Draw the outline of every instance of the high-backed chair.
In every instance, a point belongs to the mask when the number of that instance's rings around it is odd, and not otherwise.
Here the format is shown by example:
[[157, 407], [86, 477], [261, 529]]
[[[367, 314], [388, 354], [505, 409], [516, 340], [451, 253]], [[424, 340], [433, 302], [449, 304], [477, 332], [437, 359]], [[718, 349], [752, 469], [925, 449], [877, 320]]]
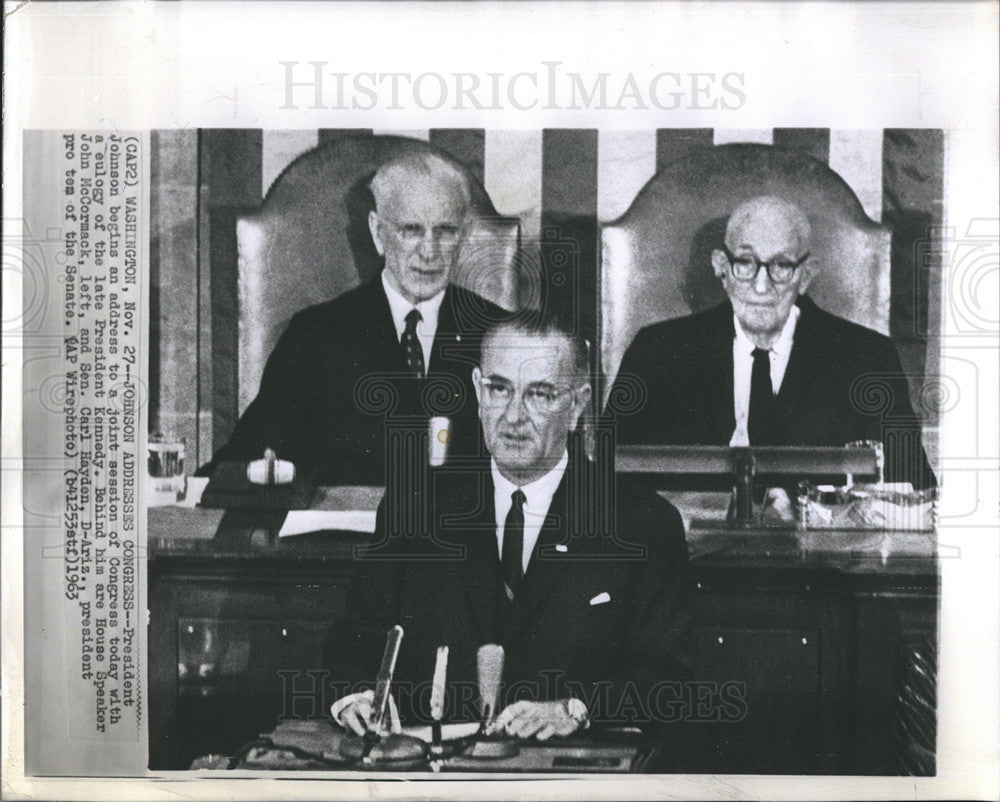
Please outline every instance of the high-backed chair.
[[889, 332], [890, 231], [867, 216], [854, 192], [838, 174], [820, 161], [801, 153], [758, 144], [730, 144], [694, 150], [687, 158], [665, 166], [641, 190], [623, 216], [601, 227], [602, 255], [600, 274], [601, 334], [601, 370], [606, 378], [605, 395], [618, 369], [625, 350], [641, 326], [707, 309], [726, 298], [720, 282], [713, 275], [710, 259], [712, 250], [721, 246], [729, 213], [740, 203], [760, 194], [777, 195], [796, 203], [810, 218], [813, 233], [811, 251], [821, 269], [808, 292], [817, 304], [828, 311], [885, 334]]
[[273, 183], [258, 211], [238, 219], [237, 228], [240, 315], [238, 362], [240, 415], [256, 395], [265, 362], [292, 315], [305, 306], [334, 298], [373, 278], [382, 269], [382, 260], [375, 249], [368, 226], [368, 215], [375, 205], [368, 183], [380, 164], [411, 151], [431, 151], [460, 168], [467, 175], [471, 198], [471, 231], [460, 253], [455, 282], [508, 309], [517, 309], [519, 288], [517, 260], [519, 220], [500, 216], [479, 180], [455, 159], [424, 141], [395, 136], [348, 136], [307, 151], [290, 164]]

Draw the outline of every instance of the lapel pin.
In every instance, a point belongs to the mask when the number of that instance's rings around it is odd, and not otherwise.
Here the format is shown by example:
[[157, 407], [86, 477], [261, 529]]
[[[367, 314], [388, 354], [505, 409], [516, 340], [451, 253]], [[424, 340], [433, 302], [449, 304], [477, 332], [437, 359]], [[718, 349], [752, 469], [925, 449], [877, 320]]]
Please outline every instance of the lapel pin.
[[558, 552], [564, 553], [568, 552], [568, 548], [566, 545], [562, 544], [556, 544], [554, 549]]

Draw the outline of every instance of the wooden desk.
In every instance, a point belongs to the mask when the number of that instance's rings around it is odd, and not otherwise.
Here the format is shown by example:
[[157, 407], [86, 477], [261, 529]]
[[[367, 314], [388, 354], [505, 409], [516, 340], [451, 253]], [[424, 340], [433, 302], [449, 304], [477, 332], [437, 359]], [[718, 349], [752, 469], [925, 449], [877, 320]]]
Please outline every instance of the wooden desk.
[[[705, 721], [690, 723], [685, 736], [693, 744], [657, 770], [706, 772], [844, 774], [934, 773], [934, 706], [939, 582], [934, 535], [860, 532], [730, 532], [721, 522], [724, 498], [701, 494], [672, 494], [686, 519], [695, 584], [693, 645], [695, 688], [705, 698]], [[282, 516], [227, 513], [221, 526], [219, 512], [166, 508], [149, 510], [149, 602], [150, 768], [185, 769], [197, 755], [234, 752], [259, 733], [270, 731], [283, 713], [305, 717], [325, 714], [336, 695], [321, 668], [321, 645], [343, 608], [355, 547], [367, 539], [356, 533], [326, 533], [276, 539]], [[719, 721], [718, 691], [724, 685], [744, 689], [745, 713], [737, 722]]]
[[[344, 740], [353, 741], [356, 750], [358, 737], [344, 731], [328, 720], [286, 721], [245, 748], [242, 754], [234, 756], [206, 756], [197, 761], [198, 768], [223, 769], [227, 768], [278, 771], [379, 771], [578, 774], [587, 773], [640, 773], [659, 752], [659, 741], [634, 731], [615, 730], [589, 731], [541, 742], [532, 739], [517, 741], [513, 753], [506, 756], [487, 757], [474, 755], [475, 726], [458, 725], [464, 734], [449, 733], [445, 725], [443, 753], [435, 757], [428, 748], [423, 758], [416, 758], [403, 764], [366, 763], [344, 757]], [[404, 728], [404, 733], [418, 738], [429, 744], [430, 735], [428, 726], [411, 729]]]

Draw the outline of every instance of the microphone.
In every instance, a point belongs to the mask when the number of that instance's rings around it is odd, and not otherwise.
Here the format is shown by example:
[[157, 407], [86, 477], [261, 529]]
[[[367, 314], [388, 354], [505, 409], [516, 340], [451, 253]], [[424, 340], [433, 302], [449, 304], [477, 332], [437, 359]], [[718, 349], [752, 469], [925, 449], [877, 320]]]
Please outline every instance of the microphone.
[[368, 719], [368, 728], [363, 737], [345, 737], [340, 745], [340, 754], [345, 760], [362, 762], [368, 764], [377, 763], [387, 767], [403, 768], [413, 766], [427, 758], [427, 745], [418, 738], [400, 733], [385, 734], [385, 721], [389, 711], [389, 694], [392, 688], [392, 677], [396, 670], [396, 659], [399, 655], [399, 646], [403, 639], [403, 628], [397, 624], [386, 634], [385, 649], [375, 682], [375, 692], [372, 702], [372, 712]]
[[485, 644], [479, 648], [477, 655], [477, 676], [480, 696], [481, 724], [480, 736], [469, 747], [465, 753], [468, 757], [493, 759], [506, 758], [518, 754], [519, 748], [516, 741], [493, 732], [494, 723], [498, 713], [498, 699], [504, 664], [504, 648], [497, 644]]
[[432, 736], [431, 753], [438, 754], [443, 753], [442, 730], [441, 722], [444, 712], [445, 690], [449, 646], [441, 646], [437, 648], [435, 668], [432, 683], [430, 706], [432, 721]]
[[500, 683], [503, 670], [505, 653], [503, 647], [497, 644], [485, 644], [479, 648], [477, 655], [477, 675], [480, 697], [480, 708], [484, 734], [490, 734], [493, 723], [499, 711], [496, 709]]
[[396, 625], [388, 632], [381, 665], [377, 676], [373, 702], [373, 709], [368, 730], [364, 735], [365, 748], [362, 758], [367, 759], [372, 749], [378, 742], [383, 732], [392, 680], [403, 634], [403, 630], [400, 625]]
[[385, 647], [373, 697], [373, 709], [368, 721], [368, 728], [363, 737], [346, 737], [341, 742], [340, 753], [343, 758], [350, 761], [360, 761], [366, 764], [378, 763], [388, 767], [409, 767], [426, 759], [426, 745], [421, 740], [404, 734], [384, 734], [392, 681], [403, 633], [402, 627], [396, 624], [387, 634]]

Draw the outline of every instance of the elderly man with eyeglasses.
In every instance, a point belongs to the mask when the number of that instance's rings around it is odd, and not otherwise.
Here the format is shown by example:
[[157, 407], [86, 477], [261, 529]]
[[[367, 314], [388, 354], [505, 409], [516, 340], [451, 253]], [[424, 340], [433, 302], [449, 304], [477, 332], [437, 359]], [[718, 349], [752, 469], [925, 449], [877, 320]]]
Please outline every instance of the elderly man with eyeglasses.
[[[811, 227], [807, 215], [793, 203], [775, 196], [758, 196], [732, 210], [721, 247], [712, 252], [712, 267], [729, 300], [704, 312], [642, 328], [628, 348], [609, 398], [609, 412], [617, 417], [619, 443], [839, 446], [858, 440], [885, 441], [885, 481], [910, 481], [918, 490], [935, 484], [922, 447], [920, 423], [910, 404], [907, 382], [891, 339], [822, 310], [805, 293], [820, 269], [810, 252]], [[615, 409], [617, 398], [641, 398], [627, 409]]]
[[380, 485], [385, 483], [386, 424], [390, 417], [418, 421], [440, 416], [450, 420], [445, 437], [452, 453], [475, 454], [481, 452], [474, 390], [469, 377], [478, 354], [478, 343], [486, 326], [508, 315], [500, 307], [450, 282], [467, 229], [470, 196], [467, 177], [455, 164], [431, 152], [414, 152], [384, 163], [369, 184], [376, 203], [367, 220], [376, 249], [384, 259], [384, 270], [375, 279], [328, 302], [313, 306], [295, 315], [267, 362], [258, 394], [238, 422], [229, 441], [200, 472], [209, 474], [219, 462], [259, 459], [267, 447], [326, 484]]
[[394, 694], [405, 724], [427, 724], [430, 716], [426, 691], [434, 671], [437, 646], [449, 647], [446, 717], [454, 721], [477, 719], [477, 650], [484, 644], [502, 644], [505, 657], [495, 730], [519, 738], [548, 739], [591, 726], [634, 725], [655, 730], [684, 718], [686, 688], [690, 585], [683, 525], [677, 509], [648, 488], [605, 473], [585, 455], [573, 435], [591, 399], [586, 345], [553, 321], [518, 321], [499, 325], [487, 333], [474, 377], [488, 461], [447, 466], [432, 471], [426, 514], [430, 531], [402, 532], [394, 541], [386, 526], [398, 501], [388, 492], [378, 519], [384, 547], [396, 548], [395, 560], [362, 558], [352, 586], [349, 618], [337, 627], [327, 650], [331, 681], [355, 692], [334, 704], [333, 715], [344, 726], [360, 734], [370, 725], [371, 693], [350, 686], [350, 682], [373, 679], [385, 630], [399, 623], [405, 632], [397, 663]]

